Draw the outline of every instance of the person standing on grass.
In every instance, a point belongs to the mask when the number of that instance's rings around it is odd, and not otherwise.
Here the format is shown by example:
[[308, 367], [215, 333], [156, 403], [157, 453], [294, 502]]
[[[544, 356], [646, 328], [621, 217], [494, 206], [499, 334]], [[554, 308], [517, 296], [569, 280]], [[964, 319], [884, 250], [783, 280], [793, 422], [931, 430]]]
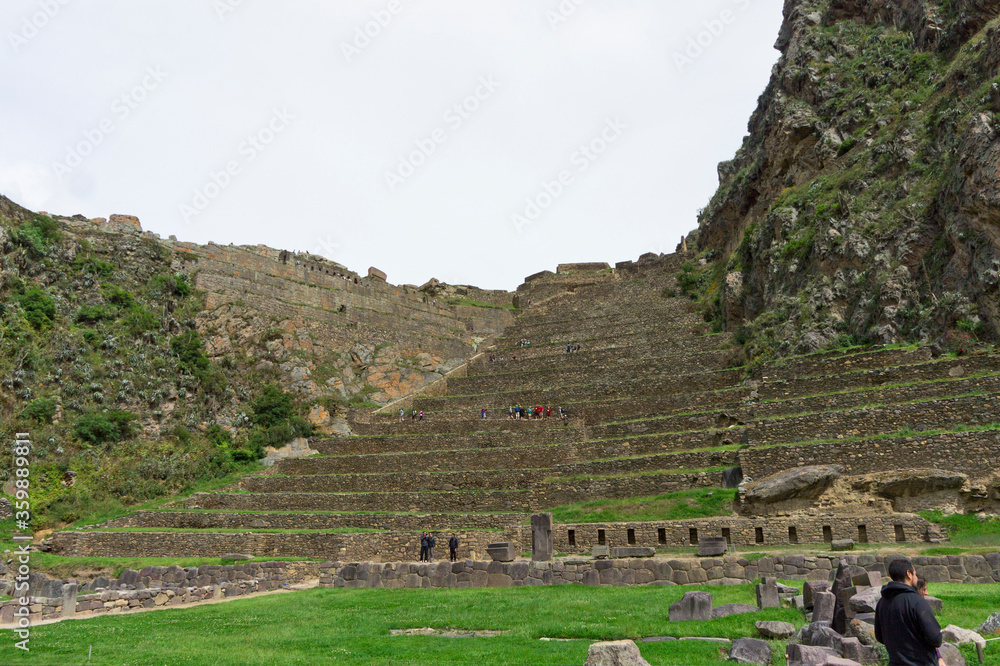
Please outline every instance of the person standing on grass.
[[458, 542], [457, 535], [453, 534], [449, 539], [450, 561], [454, 562], [457, 561], [457, 554]]
[[876, 639], [885, 645], [888, 652], [890, 666], [940, 666], [937, 650], [942, 644], [941, 628], [925, 599], [917, 592], [918, 578], [912, 563], [906, 557], [891, 561], [887, 570], [892, 581], [882, 588], [882, 595], [876, 607], [874, 628]]

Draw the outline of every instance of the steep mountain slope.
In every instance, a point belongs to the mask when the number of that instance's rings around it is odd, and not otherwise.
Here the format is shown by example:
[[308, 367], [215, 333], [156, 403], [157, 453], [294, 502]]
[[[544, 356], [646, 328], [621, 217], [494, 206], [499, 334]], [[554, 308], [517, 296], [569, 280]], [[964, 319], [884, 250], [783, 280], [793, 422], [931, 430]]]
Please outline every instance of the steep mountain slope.
[[741, 331], [751, 358], [819, 349], [851, 341], [888, 343], [907, 339], [938, 343], [952, 352], [998, 336], [1000, 325], [1000, 3], [996, 0], [787, 0], [777, 46], [783, 54], [749, 124], [749, 135], [733, 160], [719, 166], [720, 188], [700, 217], [696, 246], [710, 263], [698, 274], [710, 313], [721, 327]]
[[[354, 407], [377, 407], [437, 379], [469, 357], [483, 340], [500, 332], [511, 318], [512, 294], [429, 283], [424, 291], [359, 275], [322, 258], [261, 247], [203, 246], [162, 239], [141, 229], [136, 218], [115, 215], [109, 220], [35, 214], [0, 196], [0, 437], [9, 442], [15, 432], [29, 432], [35, 442], [32, 499], [38, 526], [75, 520], [83, 514], [150, 499], [254, 466], [266, 446], [280, 447], [294, 437], [347, 432], [347, 414]], [[11, 493], [10, 458], [0, 461], [0, 482]]]

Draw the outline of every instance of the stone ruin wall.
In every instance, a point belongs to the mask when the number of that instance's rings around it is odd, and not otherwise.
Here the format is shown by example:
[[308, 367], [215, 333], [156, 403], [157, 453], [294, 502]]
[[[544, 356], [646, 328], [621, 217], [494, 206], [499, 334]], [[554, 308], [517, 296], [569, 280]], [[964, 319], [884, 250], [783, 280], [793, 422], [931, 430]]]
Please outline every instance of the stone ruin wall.
[[[573, 560], [549, 562], [520, 561], [510, 562], [465, 561], [422, 564], [406, 562], [379, 563], [334, 561], [320, 564], [320, 587], [349, 588], [468, 588], [579, 584], [591, 586], [657, 586], [699, 584], [748, 584], [765, 575], [773, 575], [783, 579], [812, 580], [828, 580], [840, 559], [869, 571], [877, 571], [886, 577], [888, 563], [897, 556], [845, 555], [817, 556], [785, 555], [751, 560], [734, 556], [714, 558], [659, 560], [655, 559]], [[1000, 582], [1000, 552], [987, 555], [912, 558], [916, 571], [930, 582], [981, 583]]]
[[[531, 550], [531, 527], [523, 523], [526, 513], [505, 516], [498, 514], [482, 516], [476, 529], [470, 530], [465, 516], [428, 515], [418, 529], [403, 517], [360, 514], [338, 518], [344, 526], [394, 530], [390, 532], [333, 534], [307, 533], [281, 536], [280, 550], [276, 534], [262, 533], [224, 534], [215, 533], [59, 532], [51, 536], [51, 552], [73, 557], [147, 557], [169, 552], [185, 552], [215, 558], [228, 553], [246, 553], [261, 557], [276, 555], [380, 562], [413, 560], [419, 555], [419, 534], [415, 529], [435, 531], [443, 553], [446, 535], [457, 533], [460, 543], [459, 555], [465, 559], [485, 554], [488, 542], [512, 541], [521, 552]], [[823, 543], [843, 539], [874, 543], [923, 542], [936, 527], [914, 514], [897, 514], [886, 516], [804, 516], [784, 518], [751, 518], [733, 517], [672, 521], [574, 524], [555, 524], [552, 533], [555, 552], [572, 555], [589, 554], [595, 545], [677, 548], [690, 547], [707, 537], [727, 537], [733, 547]], [[268, 528], [277, 529], [285, 527], [331, 529], [329, 516], [267, 515]], [[199, 526], [189, 515], [158, 514], [159, 526], [178, 528]], [[114, 527], [136, 526], [136, 516], [114, 520]], [[237, 515], [232, 515], [233, 527], [245, 527]]]
[[[61, 618], [85, 617], [106, 613], [119, 613], [201, 602], [275, 590], [319, 576], [319, 564], [307, 562], [255, 562], [237, 565], [203, 565], [199, 567], [147, 567], [139, 571], [125, 570], [116, 581], [108, 581], [107, 587], [99, 586], [91, 590], [92, 583], [81, 584], [74, 580], [49, 579], [42, 574], [33, 574], [29, 579], [27, 618], [32, 622]], [[0, 602], [0, 626], [11, 625], [17, 621], [20, 601], [16, 598]]]
[[739, 460], [745, 477], [761, 479], [788, 469], [805, 466], [837, 464], [844, 466], [847, 476], [882, 471], [930, 468], [963, 473], [974, 479], [995, 474], [995, 468], [984, 465], [984, 461], [1000, 461], [1000, 431], [984, 431], [924, 436], [828, 443], [800, 446], [780, 446], [740, 451]]

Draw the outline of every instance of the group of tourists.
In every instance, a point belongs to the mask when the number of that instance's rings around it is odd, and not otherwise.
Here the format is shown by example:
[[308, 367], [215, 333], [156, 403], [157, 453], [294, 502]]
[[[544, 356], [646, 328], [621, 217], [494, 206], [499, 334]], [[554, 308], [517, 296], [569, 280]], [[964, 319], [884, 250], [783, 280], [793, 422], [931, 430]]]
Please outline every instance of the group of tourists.
[[573, 353], [578, 352], [582, 349], [580, 344], [574, 344], [568, 343], [566, 346], [566, 353]]
[[[429, 532], [422, 532], [420, 539], [420, 548], [419, 561], [424, 562], [429, 562], [433, 561], [433, 551], [437, 541], [435, 536]], [[449, 550], [449, 558], [452, 562], [457, 561], [457, 551], [459, 543], [456, 534], [452, 534], [448, 542]]]
[[[512, 420], [552, 418], [553, 414], [553, 409], [549, 406], [539, 406], [524, 408], [519, 405], [514, 406], [510, 406], [508, 410], [508, 418]], [[561, 407], [557, 407], [556, 415], [564, 421], [568, 416], [568, 412]], [[486, 408], [481, 411], [482, 418], [485, 418]]]
[[[410, 411], [410, 417], [411, 421], [423, 421], [425, 415], [423, 410], [417, 410], [415, 409]], [[399, 414], [399, 419], [401, 423], [405, 420], [405, 413], [404, 409], [400, 409]]]
[[520, 347], [525, 348], [523, 347], [528, 347], [532, 344], [529, 340], [522, 338], [519, 342]]
[[[489, 359], [491, 363], [501, 362], [499, 363], [505, 362], [506, 357], [502, 355], [498, 357], [494, 354], [491, 354]], [[517, 357], [516, 354], [510, 357], [510, 361], [517, 361]]]

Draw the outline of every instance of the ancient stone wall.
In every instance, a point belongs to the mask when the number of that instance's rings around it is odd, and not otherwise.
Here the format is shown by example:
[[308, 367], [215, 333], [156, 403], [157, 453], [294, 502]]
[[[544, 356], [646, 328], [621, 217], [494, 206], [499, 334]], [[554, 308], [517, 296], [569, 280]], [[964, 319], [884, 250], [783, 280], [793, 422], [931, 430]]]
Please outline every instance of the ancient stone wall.
[[[319, 575], [319, 565], [314, 563], [262, 562], [237, 565], [205, 565], [198, 567], [147, 567], [139, 571], [125, 570], [116, 582], [109, 581], [108, 586], [91, 589], [90, 583], [79, 586], [76, 582], [47, 579], [36, 589], [29, 589], [29, 621], [74, 617], [78, 614], [118, 613], [213, 600], [278, 589]], [[0, 626], [15, 624], [20, 598], [0, 602]]]
[[[849, 555], [845, 556], [819, 556], [785, 555], [751, 560], [733, 556], [700, 559], [560, 560], [553, 562], [516, 561], [512, 562], [463, 561], [422, 564], [407, 562], [380, 563], [335, 561], [323, 563], [320, 569], [320, 586], [340, 588], [456, 588], [511, 587], [535, 585], [582, 584], [592, 586], [625, 586], [695, 584], [748, 584], [767, 574], [784, 579], [828, 580], [839, 559], [886, 576], [886, 565], [894, 556]], [[915, 568], [931, 582], [983, 583], [1000, 582], [1000, 552], [989, 555], [933, 558], [915, 558]]]
[[[410, 532], [333, 534], [327, 533], [274, 533], [252, 532], [243, 533], [155, 532], [72, 531], [52, 534], [51, 551], [67, 557], [153, 557], [168, 553], [187, 553], [204, 557], [220, 557], [232, 553], [244, 553], [261, 557], [274, 556], [278, 552], [282, 557], [327, 558], [332, 556], [374, 560], [409, 559], [419, 556], [419, 534]], [[487, 544], [501, 536], [495, 532], [466, 530], [457, 532], [461, 545], [462, 557], [485, 553]], [[439, 548], [444, 551], [445, 541], [439, 536]]]
[[[569, 524], [557, 523], [553, 529], [556, 551], [568, 554], [588, 554], [595, 545], [677, 548], [694, 546], [705, 537], [725, 537], [734, 547], [800, 544], [818, 544], [840, 539], [850, 539], [856, 542], [884, 543], [925, 541], [931, 524], [919, 516], [901, 513], [888, 515], [850, 516], [800, 516], [785, 518], [760, 518], [726, 517], [670, 521]], [[530, 527], [520, 526], [507, 532], [521, 542], [530, 541]]]
[[745, 477], [761, 479], [787, 469], [804, 466], [835, 464], [843, 465], [847, 475], [902, 469], [912, 469], [916, 466], [964, 473], [973, 478], [993, 475], [994, 469], [983, 462], [1000, 460], [1000, 431], [950, 433], [938, 435], [840, 442], [794, 446], [776, 446], [768, 448], [741, 450], [738, 456]]

